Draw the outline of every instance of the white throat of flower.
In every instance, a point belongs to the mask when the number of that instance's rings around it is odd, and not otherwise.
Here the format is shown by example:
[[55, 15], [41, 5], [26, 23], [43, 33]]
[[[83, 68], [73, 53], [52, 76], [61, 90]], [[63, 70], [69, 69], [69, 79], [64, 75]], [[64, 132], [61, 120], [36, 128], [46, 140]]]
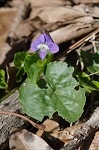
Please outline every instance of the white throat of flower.
[[41, 50], [46, 51], [50, 48], [45, 44], [39, 44], [37, 47], [38, 50]]

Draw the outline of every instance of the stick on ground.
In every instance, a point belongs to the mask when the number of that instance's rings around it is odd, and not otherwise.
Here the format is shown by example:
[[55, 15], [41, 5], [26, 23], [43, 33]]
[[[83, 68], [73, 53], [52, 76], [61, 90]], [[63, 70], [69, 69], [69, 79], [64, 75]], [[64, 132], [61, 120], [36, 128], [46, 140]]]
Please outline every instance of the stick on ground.
[[94, 112], [90, 119], [83, 125], [81, 129], [80, 129], [75, 132], [74, 137], [67, 145], [60, 149], [63, 150], [74, 150], [78, 149], [80, 145], [84, 142], [84, 140], [88, 138], [91, 134], [99, 129], [99, 107], [97, 107]]

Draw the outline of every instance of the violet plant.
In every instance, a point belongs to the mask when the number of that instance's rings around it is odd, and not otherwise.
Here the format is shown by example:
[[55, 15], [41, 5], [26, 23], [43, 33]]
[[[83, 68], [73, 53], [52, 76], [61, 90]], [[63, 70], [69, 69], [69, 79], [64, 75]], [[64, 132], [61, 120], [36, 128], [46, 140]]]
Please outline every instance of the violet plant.
[[31, 45], [30, 49], [34, 52], [31, 54], [24, 52], [20, 52], [15, 54], [14, 59], [14, 63], [15, 65], [18, 69], [17, 77], [17, 81], [21, 81], [23, 76], [26, 72], [27, 76], [27, 77], [23, 84], [21, 86], [19, 90], [19, 99], [23, 110], [27, 115], [36, 119], [40, 121], [45, 117], [43, 116], [47, 116], [50, 118], [52, 117], [55, 112], [56, 112], [66, 120], [69, 122], [73, 122], [79, 119], [83, 112], [83, 110], [85, 103], [86, 98], [85, 97], [85, 89], [80, 87], [78, 82], [73, 76], [74, 69], [72, 66], [68, 66], [67, 62], [57, 61], [51, 62], [52, 54], [56, 53], [60, 50], [59, 49], [58, 45], [54, 43], [50, 36], [45, 33], [39, 36]]

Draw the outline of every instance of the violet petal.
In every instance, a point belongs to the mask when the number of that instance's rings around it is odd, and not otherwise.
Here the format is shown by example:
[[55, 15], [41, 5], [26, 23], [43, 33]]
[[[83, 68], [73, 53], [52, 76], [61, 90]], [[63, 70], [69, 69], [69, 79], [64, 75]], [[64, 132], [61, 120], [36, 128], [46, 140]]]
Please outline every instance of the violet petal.
[[42, 60], [44, 59], [47, 53], [46, 51], [42, 49], [42, 50], [39, 51], [39, 55]]
[[41, 44], [45, 43], [45, 41], [44, 34], [41, 34], [35, 41], [31, 43], [30, 49], [34, 52], [35, 52], [39, 49], [37, 48], [39, 44]]
[[58, 52], [59, 50], [59, 48], [57, 44], [53, 43], [47, 43], [47, 45], [49, 48], [50, 53], [53, 54]]
[[40, 44], [44, 44], [46, 42], [45, 39], [44, 34], [41, 34], [37, 39], [38, 43]]
[[37, 45], [38, 47], [37, 40], [35, 40], [35, 41], [31, 43], [30, 49], [34, 52], [38, 51], [37, 50]]
[[49, 35], [45, 33], [44, 34], [44, 38], [45, 36], [46, 43], [50, 42], [54, 42], [53, 41]]

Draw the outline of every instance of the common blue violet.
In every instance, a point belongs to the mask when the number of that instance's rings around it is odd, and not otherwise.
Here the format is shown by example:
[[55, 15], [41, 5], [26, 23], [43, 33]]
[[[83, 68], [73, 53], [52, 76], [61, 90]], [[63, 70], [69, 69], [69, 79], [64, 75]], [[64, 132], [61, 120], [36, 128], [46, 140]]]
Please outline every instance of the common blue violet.
[[57, 53], [59, 50], [59, 49], [58, 45], [54, 43], [50, 37], [50, 36], [45, 33], [43, 34], [41, 34], [35, 41], [31, 43], [31, 45], [30, 49], [34, 52], [38, 51], [39, 55], [39, 57], [43, 60], [46, 56], [49, 51], [51, 54]]

